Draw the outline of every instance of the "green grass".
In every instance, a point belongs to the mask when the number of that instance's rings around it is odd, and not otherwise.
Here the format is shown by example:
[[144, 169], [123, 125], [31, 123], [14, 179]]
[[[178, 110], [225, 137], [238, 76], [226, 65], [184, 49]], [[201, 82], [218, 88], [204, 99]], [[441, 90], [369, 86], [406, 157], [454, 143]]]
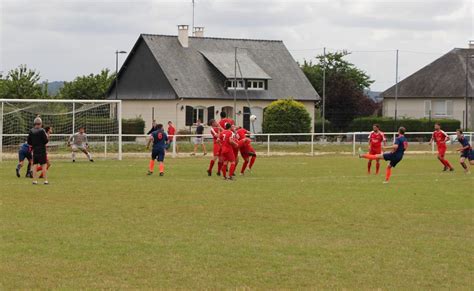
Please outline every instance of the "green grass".
[[431, 156], [409, 156], [395, 168], [391, 184], [383, 185], [381, 176], [365, 176], [366, 162], [352, 157], [321, 157], [259, 158], [253, 173], [234, 182], [225, 182], [216, 177], [206, 177], [207, 159], [168, 159], [166, 177], [145, 176], [148, 160], [98, 161], [93, 164], [83, 161], [74, 164], [64, 161], [52, 161], [49, 186], [32, 186], [27, 179], [14, 177], [14, 161], [0, 162], [0, 289], [61, 288], [242, 288], [333, 288], [436, 289], [440, 288], [459, 289], [472, 287], [474, 269], [473, 176], [464, 175], [457, 164], [455, 173], [441, 173], [439, 163]]

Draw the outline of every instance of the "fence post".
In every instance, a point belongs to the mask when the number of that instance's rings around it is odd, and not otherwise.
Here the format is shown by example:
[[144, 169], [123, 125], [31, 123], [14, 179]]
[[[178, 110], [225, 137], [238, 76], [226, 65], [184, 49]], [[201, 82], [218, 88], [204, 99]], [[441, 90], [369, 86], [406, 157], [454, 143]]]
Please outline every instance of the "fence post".
[[75, 102], [73, 102], [72, 105], [72, 135], [74, 135], [75, 131]]
[[435, 147], [434, 142], [435, 144], [434, 140], [431, 144], [431, 149], [432, 147], [431, 151], [432, 149], [432, 154], [436, 153], [435, 152]]
[[117, 111], [118, 125], [118, 160], [122, 160], [122, 102], [120, 99], [119, 102], [117, 106], [118, 112]]
[[3, 160], [3, 129], [4, 107], [4, 103], [2, 100], [0, 111], [0, 162], [4, 161]]
[[105, 135], [104, 138], [104, 159], [107, 159], [107, 135]]
[[353, 132], [353, 137], [352, 141], [353, 147], [353, 156], [357, 155], [356, 154], [356, 132]]
[[173, 141], [172, 156], [174, 158], [176, 158], [177, 154], [176, 149], [177, 145], [176, 144], [176, 139], [177, 141], [176, 135], [173, 135]]
[[268, 134], [267, 137], [267, 156], [270, 156], [270, 134]]
[[311, 156], [314, 156], [314, 133], [311, 133]]

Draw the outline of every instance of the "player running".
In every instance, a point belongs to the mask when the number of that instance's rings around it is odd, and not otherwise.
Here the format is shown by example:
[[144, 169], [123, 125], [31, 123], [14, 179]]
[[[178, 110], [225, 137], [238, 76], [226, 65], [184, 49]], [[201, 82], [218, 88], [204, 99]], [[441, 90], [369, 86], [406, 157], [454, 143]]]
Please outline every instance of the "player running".
[[149, 138], [147, 145], [147, 149], [149, 149], [151, 143], [153, 143], [151, 158], [149, 165], [149, 170], [147, 174], [152, 175], [154, 171], [155, 159], [159, 162], [159, 175], [164, 177], [164, 159], [168, 141], [168, 135], [164, 132], [162, 123], [157, 125], [157, 130], [152, 133]]
[[208, 170], [207, 169], [208, 176], [212, 176], [212, 170], [216, 161], [218, 161], [217, 174], [219, 177], [222, 167], [222, 160], [220, 157], [220, 150], [221, 148], [219, 143], [218, 140], [221, 129], [218, 123], [213, 119], [208, 123], [212, 126], [211, 127], [210, 131], [213, 138], [213, 156], [210, 162]]
[[28, 162], [27, 171], [25, 177], [33, 178], [32, 177], [32, 173], [31, 169], [32, 161], [32, 149], [30, 145], [26, 142], [19, 146], [20, 147], [18, 152], [19, 162], [16, 168], [16, 175], [19, 179], [20, 177], [20, 171], [23, 166], [25, 158], [26, 160], [27, 158]]
[[429, 144], [432, 145], [434, 141], [436, 142], [438, 153], [437, 157], [439, 161], [443, 164], [444, 168], [443, 171], [447, 171], [449, 169], [450, 171], [454, 171], [454, 169], [447, 159], [445, 159], [445, 154], [447, 149], [446, 142], [449, 141], [449, 136], [442, 129], [441, 131], [441, 126], [439, 123], [435, 123], [434, 128], [435, 129], [432, 135], [432, 137]]
[[[380, 154], [383, 152], [382, 149], [382, 142], [385, 147], [386, 145], [386, 139], [384, 133], [380, 130], [380, 126], [378, 124], [374, 124], [373, 126], [373, 130], [369, 135], [369, 154], [374, 155]], [[376, 173], [374, 174], [378, 175], [379, 173], [380, 165], [380, 161], [378, 158], [376, 161]], [[372, 173], [371, 172], [372, 160], [368, 160], [368, 174]]]
[[242, 157], [244, 160], [244, 162], [242, 166], [240, 174], [243, 176], [248, 165], [248, 168], [249, 172], [251, 172], [251, 170], [255, 162], [257, 156], [255, 151], [251, 145], [251, 139], [246, 136], [251, 133], [244, 128], [238, 128], [236, 132], [236, 135], [238, 139], [239, 147], [240, 152]]
[[382, 147], [385, 149], [389, 149], [392, 151], [381, 154], [372, 155], [374, 154], [364, 154], [361, 152], [359, 153], [359, 157], [371, 160], [383, 159], [390, 162], [386, 170], [386, 175], [384, 183], [388, 183], [390, 179], [391, 173], [392, 168], [396, 167], [397, 164], [403, 159], [404, 153], [408, 146], [408, 143], [406, 138], [404, 135], [406, 131], [405, 127], [400, 127], [398, 131], [398, 136], [395, 141], [393, 145], [388, 147]]
[[47, 170], [46, 163], [47, 165], [46, 148], [46, 144], [49, 142], [48, 137], [45, 131], [42, 127], [42, 121], [40, 117], [36, 117], [34, 121], [34, 128], [31, 129], [28, 136], [28, 144], [32, 147], [33, 161], [33, 184], [36, 185], [38, 184], [37, 177], [36, 165], [42, 166], [44, 170], [43, 172], [43, 176], [45, 180], [43, 184], [48, 185], [49, 183], [47, 179]]
[[91, 154], [88, 150], [88, 140], [86, 132], [85, 134], [85, 129], [84, 127], [80, 127], [78, 132], [74, 134], [69, 138], [68, 142], [68, 146], [71, 146], [72, 154], [72, 162], [75, 162], [76, 154], [78, 150], [82, 152], [86, 155], [90, 162], [94, 162], [94, 161]]
[[[222, 174], [225, 180], [234, 180], [233, 176], [235, 171], [236, 165], [234, 152], [233, 148], [238, 145], [237, 144], [234, 139], [234, 134], [231, 130], [232, 126], [231, 123], [226, 123], [226, 128], [219, 135], [219, 140], [221, 147], [221, 157], [223, 162], [222, 167]], [[229, 177], [227, 177], [227, 167], [230, 162], [230, 166]]]
[[[48, 126], [44, 128], [44, 129], [47, 135], [48, 139], [49, 141], [52, 133], [52, 127]], [[39, 165], [36, 167], [36, 171], [38, 172], [41, 171], [39, 178], [44, 178], [44, 173], [43, 169], [41, 165]], [[49, 172], [49, 169], [51, 165], [48, 155], [48, 152], [46, 152], [46, 168]]]
[[474, 165], [474, 152], [470, 144], [463, 134], [463, 131], [459, 128], [456, 132], [457, 138], [462, 147], [456, 150], [461, 153], [460, 159], [460, 163], [462, 167], [463, 167], [466, 174], [470, 174], [469, 165], [465, 163], [466, 159], [468, 159], [470, 165]]

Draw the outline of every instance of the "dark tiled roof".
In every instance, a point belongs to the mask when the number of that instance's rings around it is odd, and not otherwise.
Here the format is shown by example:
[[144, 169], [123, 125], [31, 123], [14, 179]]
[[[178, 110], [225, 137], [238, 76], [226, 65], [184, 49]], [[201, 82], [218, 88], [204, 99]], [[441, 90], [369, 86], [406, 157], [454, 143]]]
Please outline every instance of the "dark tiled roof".
[[[399, 82], [398, 87], [398, 97], [402, 98], [419, 97], [457, 98], [466, 96], [466, 60], [468, 56], [474, 55], [474, 49], [464, 49], [456, 48], [436, 60], [418, 71]], [[468, 96], [473, 97], [474, 79], [474, 59], [470, 59], [469, 69]], [[391, 98], [395, 97], [395, 86], [392, 86], [381, 94], [384, 98]]]

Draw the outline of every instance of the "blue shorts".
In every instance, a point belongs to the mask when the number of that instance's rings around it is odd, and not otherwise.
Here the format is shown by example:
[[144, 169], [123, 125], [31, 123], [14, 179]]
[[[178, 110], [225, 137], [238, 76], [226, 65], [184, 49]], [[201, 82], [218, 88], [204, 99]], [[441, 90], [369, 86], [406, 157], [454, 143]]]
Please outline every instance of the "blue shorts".
[[466, 158], [470, 161], [474, 160], [474, 152], [471, 148], [471, 150], [466, 150], [462, 152], [461, 151], [461, 156], [462, 158]]
[[152, 154], [151, 156], [153, 160], [155, 159], [160, 162], [163, 162], [165, 157], [165, 149], [163, 148], [161, 149], [153, 149]]
[[390, 166], [392, 167], [396, 167], [397, 164], [403, 159], [403, 155], [398, 154], [389, 152], [383, 154], [383, 157], [385, 161], [390, 161]]
[[32, 159], [32, 155], [31, 152], [24, 151], [20, 151], [18, 152], [19, 160], [20, 162], [24, 161], [26, 159], [30, 160]]

